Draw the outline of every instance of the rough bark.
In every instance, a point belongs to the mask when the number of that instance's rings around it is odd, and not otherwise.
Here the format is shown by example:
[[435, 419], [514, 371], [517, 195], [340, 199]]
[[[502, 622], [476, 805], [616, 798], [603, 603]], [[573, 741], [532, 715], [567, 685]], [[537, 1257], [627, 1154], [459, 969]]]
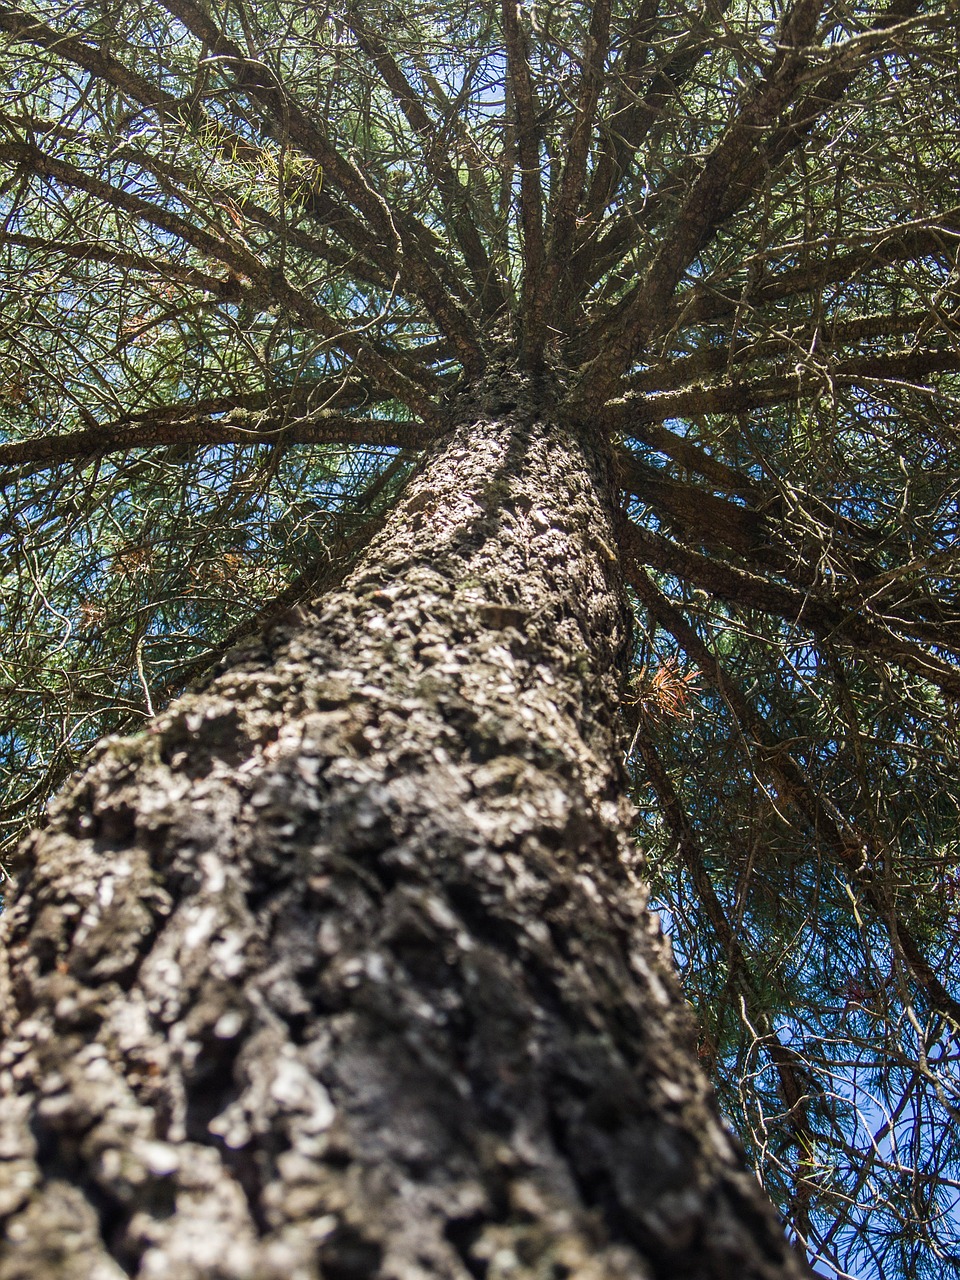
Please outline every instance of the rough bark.
[[556, 422], [549, 387], [500, 368], [456, 407], [454, 425], [432, 450], [397, 512], [341, 589], [230, 660], [205, 691], [180, 700], [137, 739], [108, 741], [22, 851], [17, 899], [5, 914], [8, 968], [0, 977], [5, 1042], [0, 1060], [0, 1206], [8, 1241], [0, 1253], [1, 1280], [271, 1280], [500, 1277], [767, 1280], [805, 1275], [715, 1110], [664, 944], [631, 868], [616, 704], [627, 648], [627, 616], [613, 548], [613, 468], [604, 443]]

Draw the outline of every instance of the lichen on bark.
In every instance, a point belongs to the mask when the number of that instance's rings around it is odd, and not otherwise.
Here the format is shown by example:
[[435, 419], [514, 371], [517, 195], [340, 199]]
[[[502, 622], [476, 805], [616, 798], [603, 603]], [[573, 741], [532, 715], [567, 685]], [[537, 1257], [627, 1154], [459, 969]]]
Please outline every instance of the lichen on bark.
[[617, 705], [629, 643], [627, 612], [615, 557], [613, 465], [602, 436], [557, 420], [549, 385], [502, 365], [451, 407], [451, 427], [430, 452], [395, 513], [341, 589], [232, 656], [206, 689], [179, 700], [137, 739], [104, 743], [21, 852], [18, 896], [6, 915], [0, 1130], [1, 1279], [288, 1280], [601, 1278], [790, 1277], [804, 1274], [714, 1109], [664, 943], [646, 905], [629, 840]]

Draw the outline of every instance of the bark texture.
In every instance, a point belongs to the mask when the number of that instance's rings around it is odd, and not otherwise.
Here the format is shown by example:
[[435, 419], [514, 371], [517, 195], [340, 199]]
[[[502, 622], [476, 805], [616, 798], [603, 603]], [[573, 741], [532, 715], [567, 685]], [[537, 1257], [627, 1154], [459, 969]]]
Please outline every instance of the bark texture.
[[627, 646], [627, 617], [611, 537], [614, 483], [606, 446], [556, 422], [549, 387], [502, 367], [456, 405], [452, 425], [343, 589], [232, 658], [204, 692], [183, 698], [137, 739], [108, 741], [22, 852], [17, 900], [6, 912], [7, 967], [0, 978], [4, 1041], [0, 1063], [0, 1211], [5, 1223], [0, 1280], [368, 1280], [383, 1279], [771, 1280], [805, 1274], [714, 1109], [664, 944], [631, 869], [616, 706]]

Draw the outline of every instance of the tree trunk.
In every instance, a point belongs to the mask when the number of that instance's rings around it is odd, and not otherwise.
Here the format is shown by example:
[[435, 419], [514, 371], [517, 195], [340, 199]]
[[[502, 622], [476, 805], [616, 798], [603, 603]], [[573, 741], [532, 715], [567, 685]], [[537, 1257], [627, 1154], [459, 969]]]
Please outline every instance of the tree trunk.
[[503, 369], [455, 406], [454, 422], [343, 589], [232, 659], [204, 692], [183, 698], [136, 739], [107, 741], [22, 852], [19, 895], [5, 917], [9, 971], [0, 977], [5, 1040], [0, 1061], [0, 1210], [7, 1225], [0, 1280], [279, 1280], [657, 1278], [805, 1276], [715, 1111], [664, 945], [632, 873], [617, 704], [628, 646], [628, 616], [613, 550], [614, 477], [604, 443], [556, 424], [548, 387]]

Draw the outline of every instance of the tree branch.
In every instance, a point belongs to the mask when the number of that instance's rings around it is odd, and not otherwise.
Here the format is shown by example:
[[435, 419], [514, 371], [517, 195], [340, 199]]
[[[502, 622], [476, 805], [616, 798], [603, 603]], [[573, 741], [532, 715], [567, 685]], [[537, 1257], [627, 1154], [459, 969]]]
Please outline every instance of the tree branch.
[[[646, 92], [640, 95], [642, 69], [649, 77], [649, 68], [643, 68], [641, 60], [655, 13], [656, 4], [643, 4], [636, 20], [635, 35], [628, 47], [624, 77], [611, 118], [625, 117], [616, 130], [610, 130], [608, 145], [601, 150], [595, 166], [577, 249], [571, 263], [571, 271], [585, 281], [593, 281], [604, 271], [604, 264], [618, 259], [635, 233], [639, 211], [632, 201], [620, 209], [605, 232], [598, 236], [597, 220], [616, 193], [629, 168], [630, 162], [645, 140], [667, 104], [687, 82], [693, 71], [712, 45], [702, 29], [689, 32], [679, 39], [668, 59], [650, 79]], [[709, 13], [719, 19], [727, 12], [733, 0], [721, 0]]]
[[671, 633], [706, 679], [717, 689], [739, 724], [746, 742], [755, 744], [750, 759], [803, 814], [818, 837], [823, 839], [831, 856], [860, 889], [889, 934], [895, 954], [904, 956], [914, 978], [924, 991], [931, 1006], [945, 1013], [960, 1026], [960, 1004], [951, 996], [935, 974], [912, 935], [900, 919], [881, 882], [871, 874], [878, 863], [878, 854], [863, 833], [824, 801], [784, 743], [779, 741], [759, 712], [751, 708], [743, 692], [685, 618], [637, 565], [627, 568], [628, 581], [657, 622]]
[[674, 840], [681, 859], [721, 947], [730, 970], [730, 978], [743, 999], [751, 1024], [760, 1030], [764, 1047], [775, 1067], [788, 1122], [802, 1163], [815, 1148], [807, 1111], [809, 1085], [802, 1057], [779, 1039], [746, 955], [717, 895], [707, 869], [703, 849], [667, 771], [660, 759], [648, 730], [641, 716], [632, 741], [639, 752], [644, 770], [657, 799], [659, 809]]
[[173, 420], [160, 415], [141, 414], [136, 422], [113, 423], [58, 435], [43, 436], [0, 445], [0, 466], [10, 470], [0, 472], [0, 487], [9, 487], [28, 475], [69, 462], [85, 463], [111, 454], [165, 446], [198, 447], [229, 444], [245, 447], [271, 442], [286, 445], [362, 445], [416, 450], [424, 447], [435, 433], [418, 423], [348, 416], [326, 409], [290, 419], [282, 408], [258, 411], [234, 409], [217, 418], [203, 412]]
[[[921, 333], [930, 326], [931, 314], [929, 309], [906, 311], [898, 314], [878, 313], [840, 319], [832, 316], [799, 325], [788, 324], [768, 330], [757, 337], [731, 334], [726, 346], [707, 345], [693, 355], [678, 360], [652, 363], [646, 369], [629, 375], [625, 385], [633, 392], [661, 392], [671, 389], [689, 389], [697, 379], [707, 374], [723, 372], [737, 365], [762, 361], [792, 353], [802, 362], [817, 358], [831, 360], [836, 349], [868, 340]], [[952, 331], [956, 313], [940, 313], [938, 330]]]
[[[609, 45], [611, 13], [611, 0], [593, 0], [590, 23], [583, 53], [582, 68], [575, 109], [557, 194], [550, 213], [552, 223], [547, 252], [547, 262], [535, 306], [538, 315], [545, 316], [548, 307], [557, 302], [558, 284], [569, 268], [569, 258], [577, 227], [576, 220], [583, 196], [586, 179], [586, 166], [602, 83], [602, 74]], [[560, 290], [560, 299], [566, 294], [569, 302], [569, 292]]]
[[517, 0], [502, 0], [502, 19], [507, 60], [507, 69], [516, 116], [516, 145], [520, 171], [520, 203], [524, 261], [523, 285], [524, 331], [523, 341], [525, 358], [531, 367], [538, 365], [542, 357], [544, 342], [543, 324], [538, 303], [541, 279], [544, 268], [543, 201], [535, 95], [531, 77], [525, 38], [520, 26]]
[[713, 224], [718, 205], [755, 148], [763, 130], [784, 110], [808, 71], [809, 56], [805, 46], [812, 37], [825, 0], [797, 0], [782, 19], [775, 57], [758, 87], [753, 91], [704, 161], [696, 178], [686, 185], [683, 201], [640, 280], [584, 338], [589, 360], [589, 380], [609, 388], [615, 384], [666, 307], [684, 271], [701, 248]]
[[[690, 440], [656, 423], [631, 424], [631, 430], [622, 434], [670, 458], [680, 468], [708, 479], [713, 487], [754, 502], [770, 497], [765, 488], [755, 480], [711, 455]], [[626, 455], [620, 462], [625, 477], [630, 475], [634, 458], [629, 449], [623, 447], [622, 452]]]
[[692, 484], [676, 480], [643, 463], [622, 447], [617, 454], [618, 477], [622, 488], [652, 506], [659, 515], [677, 521], [684, 530], [707, 545], [723, 546], [744, 556], [768, 539], [767, 519], [761, 512], [718, 497]]
[[223, 300], [238, 300], [243, 290], [237, 276], [215, 276], [196, 268], [159, 257], [150, 257], [130, 252], [112, 244], [88, 240], [69, 242], [49, 238], [10, 232], [0, 228], [0, 247], [7, 245], [79, 261], [91, 261], [139, 272], [148, 276], [159, 277], [196, 288]]
[[[903, 227], [878, 229], [875, 239], [842, 253], [835, 253], [835, 242], [830, 238], [803, 244], [795, 243], [770, 250], [746, 263], [749, 271], [761, 267], [756, 283], [741, 275], [727, 292], [709, 277], [677, 295], [664, 317], [659, 332], [669, 332], [716, 322], [742, 311], [749, 314], [775, 302], [800, 295], [833, 283], [858, 279], [863, 272], [901, 262], [912, 263], [930, 257], [947, 260], [951, 268], [960, 238], [960, 206], [931, 219]], [[814, 257], [812, 264], [765, 276], [766, 263], [780, 256], [793, 258], [801, 248], [806, 256]], [[815, 258], [818, 247], [826, 253], [826, 258]]]
[[793, 372], [747, 382], [730, 380], [659, 393], [629, 393], [619, 399], [608, 401], [597, 416], [610, 429], [632, 434], [634, 428], [677, 418], [688, 418], [710, 413], [742, 413], [808, 396], [819, 386], [827, 390], [834, 387], [908, 383], [933, 373], [957, 371], [960, 367], [960, 350], [901, 350], [885, 354], [859, 356], [833, 363], [820, 370], [800, 367]]
[[960, 669], [894, 633], [895, 626], [923, 639], [926, 643], [953, 648], [943, 629], [896, 618], [876, 617], [824, 598], [810, 590], [802, 591], [706, 556], [625, 520], [620, 530], [625, 556], [640, 566], [649, 566], [673, 575], [735, 605], [772, 614], [795, 626], [807, 628], [822, 639], [827, 637], [844, 646], [862, 649], [923, 677], [952, 699], [960, 699]]

